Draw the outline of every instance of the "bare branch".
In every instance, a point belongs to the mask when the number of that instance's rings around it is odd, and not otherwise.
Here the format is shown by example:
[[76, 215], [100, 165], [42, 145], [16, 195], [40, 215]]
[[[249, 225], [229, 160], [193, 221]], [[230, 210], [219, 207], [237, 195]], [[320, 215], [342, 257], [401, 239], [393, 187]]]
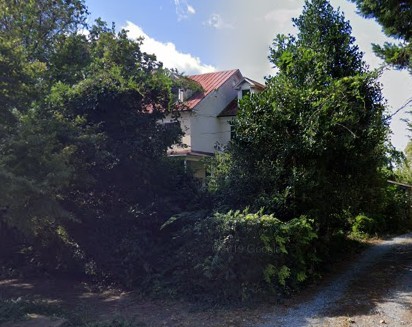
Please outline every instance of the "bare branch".
[[357, 135], [351, 130], [347, 127], [342, 124], [338, 123], [335, 124], [339, 126], [340, 126], [347, 130], [347, 131], [351, 133], [354, 138], [357, 138]]
[[412, 97], [410, 98], [399, 108], [392, 114], [386, 117], [385, 121], [389, 120], [401, 111], [408, 107], [411, 103], [412, 105]]

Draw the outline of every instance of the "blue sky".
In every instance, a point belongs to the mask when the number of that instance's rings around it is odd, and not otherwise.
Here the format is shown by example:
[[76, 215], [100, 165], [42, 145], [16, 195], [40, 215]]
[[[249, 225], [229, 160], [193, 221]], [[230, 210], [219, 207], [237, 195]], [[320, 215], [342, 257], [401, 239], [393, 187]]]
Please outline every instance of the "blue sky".
[[[157, 55], [158, 59], [171, 68], [177, 68], [181, 72], [188, 74], [204, 73], [209, 71], [239, 68], [244, 75], [262, 82], [266, 76], [274, 73], [267, 59], [270, 44], [276, 34], [280, 33], [284, 34], [296, 32], [290, 19], [299, 15], [303, 7], [304, 0], [134, 0], [85, 0], [92, 15], [91, 21], [98, 17], [109, 22], [115, 22], [117, 28], [127, 28], [131, 37], [145, 36], [143, 50]], [[365, 54], [365, 61], [373, 68], [380, 67], [381, 61], [372, 53], [371, 43], [381, 43], [388, 40], [381, 31], [381, 27], [372, 20], [366, 20], [356, 14], [355, 6], [347, 0], [330, 0], [335, 8], [340, 7], [346, 18], [350, 20], [357, 43]], [[402, 106], [412, 94], [412, 77], [406, 72], [387, 70], [380, 79], [390, 112]], [[405, 123], [401, 121], [408, 116], [405, 112], [394, 117], [391, 126], [393, 132], [392, 143], [400, 150], [404, 149], [409, 139]]]

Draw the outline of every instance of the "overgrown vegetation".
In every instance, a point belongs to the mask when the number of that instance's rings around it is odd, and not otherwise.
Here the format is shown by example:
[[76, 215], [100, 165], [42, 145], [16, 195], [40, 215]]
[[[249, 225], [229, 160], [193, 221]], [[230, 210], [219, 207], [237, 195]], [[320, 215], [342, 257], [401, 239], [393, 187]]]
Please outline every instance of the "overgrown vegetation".
[[[111, 278], [128, 283], [128, 271], [122, 253], [133, 253], [134, 279], [144, 278], [151, 269], [152, 251], [158, 242], [160, 225], [171, 215], [185, 209], [185, 197], [191, 197], [195, 189], [183, 168], [165, 157], [167, 148], [180, 140], [183, 131], [159, 123], [171, 109], [174, 102], [173, 89], [175, 85], [174, 73], [165, 70], [155, 57], [140, 51], [141, 42], [128, 39], [126, 31], [117, 32], [98, 19], [92, 27], [84, 25], [87, 11], [83, 1], [0, 1], [2, 50], [0, 60], [10, 78], [1, 78], [2, 113], [7, 119], [0, 120], [0, 183], [1, 253], [18, 266], [27, 265], [27, 269], [42, 271], [57, 271]], [[20, 20], [12, 18], [19, 10], [26, 13]], [[44, 37], [43, 28], [50, 25], [50, 30]], [[89, 32], [88, 36], [78, 30], [87, 28]], [[134, 248], [124, 248], [132, 243]]]
[[[226, 153], [216, 155], [206, 190], [201, 190], [184, 167], [166, 156], [167, 148], [181, 140], [182, 130], [157, 123], [175, 106], [174, 90], [183, 83], [190, 88], [194, 86], [162, 67], [155, 57], [141, 51], [141, 42], [128, 39], [126, 31], [117, 32], [100, 20], [86, 27], [87, 10], [83, 1], [0, 1], [0, 254], [3, 265], [28, 273], [64, 273], [79, 277], [91, 276], [98, 281], [119, 283], [158, 295], [187, 296], [198, 299], [242, 300], [291, 291], [318, 274], [321, 264], [346, 247], [346, 235], [362, 236], [402, 230], [411, 223], [409, 192], [387, 184], [387, 180], [399, 178], [393, 171], [388, 124], [377, 72], [368, 71], [343, 14], [334, 10], [327, 0], [307, 1], [301, 16], [293, 21], [300, 31], [296, 36], [277, 35], [268, 58], [277, 69], [276, 75], [267, 78], [267, 87], [263, 92], [245, 97], [240, 103], [239, 116], [232, 122], [236, 136]], [[3, 305], [2, 310], [14, 309], [13, 304]], [[78, 33], [85, 28], [90, 33]]]
[[306, 1], [302, 15], [293, 21], [299, 29], [297, 36], [278, 35], [274, 40], [269, 59], [278, 71], [275, 75], [267, 78], [266, 90], [241, 100], [237, 118], [233, 123], [236, 137], [231, 143], [228, 152], [216, 157], [209, 188], [221, 208], [249, 209], [274, 215], [284, 222], [303, 215], [313, 220], [313, 230], [318, 240], [308, 253], [316, 253], [318, 260], [326, 261], [337, 256], [335, 243], [345, 248], [344, 235], [362, 237], [405, 230], [411, 226], [410, 205], [410, 194], [398, 186], [388, 184], [387, 179], [397, 179], [392, 166], [400, 157], [392, 148], [388, 140], [389, 128], [380, 86], [377, 80], [379, 72], [368, 70], [351, 34], [351, 28], [341, 12], [333, 10], [328, 1], [322, 0]]
[[[271, 215], [266, 215], [261, 212], [251, 213], [246, 210], [211, 214], [204, 211], [183, 213], [174, 217], [163, 226], [163, 230], [173, 235], [173, 239], [169, 245], [168, 258], [164, 258], [164, 267], [161, 272], [170, 278], [171, 285], [165, 285], [169, 289], [197, 297], [201, 295], [203, 299], [238, 300], [249, 300], [260, 294], [280, 294], [286, 289], [291, 289], [299, 283], [304, 281], [314, 272], [317, 261], [316, 255], [312, 250], [317, 237], [313, 227], [313, 222], [303, 216], [285, 223]], [[160, 275], [159, 282], [166, 279]]]

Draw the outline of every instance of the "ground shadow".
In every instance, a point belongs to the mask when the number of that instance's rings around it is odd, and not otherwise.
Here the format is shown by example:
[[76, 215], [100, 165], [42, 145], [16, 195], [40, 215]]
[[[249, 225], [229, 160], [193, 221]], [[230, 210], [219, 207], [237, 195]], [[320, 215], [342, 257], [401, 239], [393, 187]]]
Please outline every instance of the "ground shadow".
[[[247, 321], [256, 324], [260, 320], [261, 308], [228, 308], [208, 307], [203, 310], [195, 303], [190, 303], [177, 300], [163, 299], [146, 299], [138, 294], [130, 292], [126, 292], [116, 289], [91, 289], [89, 285], [75, 280], [53, 278], [32, 280], [24, 279], [14, 279], [0, 280], [0, 299], [16, 299], [20, 297], [25, 300], [41, 300], [42, 304], [47, 303], [53, 304], [53, 312], [60, 307], [64, 315], [71, 323], [67, 326], [85, 326], [88, 321], [108, 321], [119, 316], [125, 319], [133, 319], [136, 323], [131, 326], [160, 327], [187, 327], [202, 326], [206, 327], [219, 326], [228, 326], [237, 327], [244, 326]], [[51, 307], [48, 307], [50, 313]]]
[[412, 308], [410, 300], [405, 295], [412, 295], [412, 286], [410, 282], [412, 267], [412, 243], [406, 241], [405, 243], [384, 245], [382, 247], [389, 247], [386, 252], [377, 262], [372, 264], [364, 271], [360, 272], [358, 276], [349, 283], [339, 300], [335, 304], [332, 309], [321, 312], [321, 315], [326, 317], [345, 316], [358, 316], [379, 313], [380, 304], [384, 303], [389, 301], [410, 309]]

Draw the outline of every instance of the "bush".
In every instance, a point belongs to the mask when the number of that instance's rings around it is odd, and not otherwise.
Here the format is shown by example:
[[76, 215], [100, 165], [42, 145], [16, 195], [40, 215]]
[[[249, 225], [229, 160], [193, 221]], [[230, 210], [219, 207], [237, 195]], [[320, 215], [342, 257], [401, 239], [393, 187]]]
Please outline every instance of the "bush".
[[395, 233], [406, 232], [412, 228], [411, 203], [411, 196], [408, 190], [398, 186], [393, 185], [389, 185], [385, 190], [385, 207], [383, 211], [385, 226], [384, 224], [385, 232]]
[[376, 201], [368, 209], [364, 214], [361, 214], [349, 220], [351, 224], [351, 231], [353, 236], [366, 236], [393, 233], [405, 233], [412, 229], [411, 202], [411, 196], [407, 188], [401, 186], [388, 184], [382, 186], [382, 192], [376, 196]]
[[260, 212], [256, 213], [250, 213], [246, 210], [208, 215], [204, 213], [188, 213], [173, 218], [173, 222], [165, 225], [165, 229], [173, 228], [174, 224], [180, 224], [181, 228], [174, 232], [173, 239], [169, 244], [173, 248], [168, 262], [169, 268], [168, 273], [171, 278], [169, 286], [178, 285], [180, 289], [192, 295], [209, 294], [214, 298], [237, 300], [244, 300], [252, 297], [257, 294], [274, 294], [297, 286], [308, 278], [314, 271], [314, 266], [317, 260], [313, 242], [317, 237], [311, 222], [305, 215], [285, 223], [271, 215], [264, 215]]
[[378, 226], [377, 222], [373, 219], [365, 215], [359, 215], [355, 217], [354, 222], [352, 226], [352, 233], [356, 235], [371, 235], [376, 233], [377, 231]]

